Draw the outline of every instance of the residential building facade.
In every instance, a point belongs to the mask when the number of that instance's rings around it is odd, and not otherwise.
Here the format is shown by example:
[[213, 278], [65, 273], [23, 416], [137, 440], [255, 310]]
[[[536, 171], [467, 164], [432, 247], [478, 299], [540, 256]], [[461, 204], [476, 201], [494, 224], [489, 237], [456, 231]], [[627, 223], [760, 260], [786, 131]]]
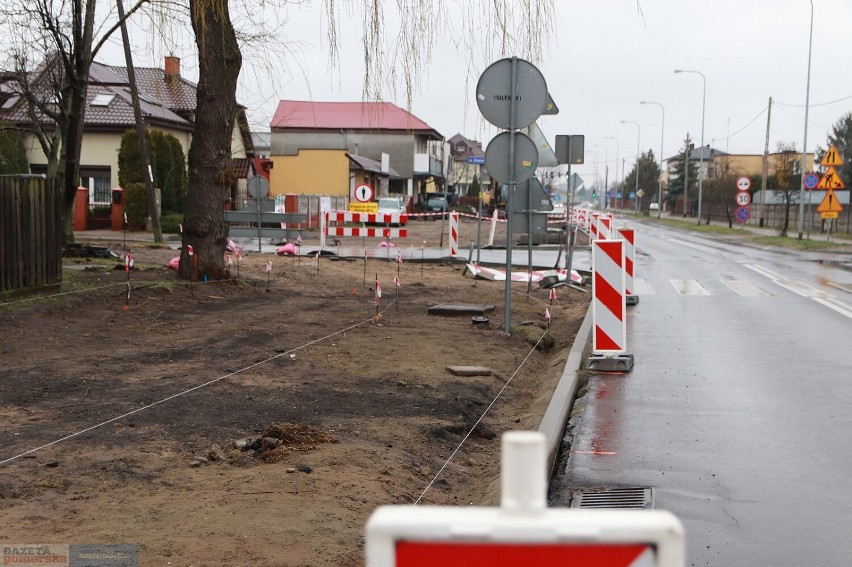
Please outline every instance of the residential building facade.
[[273, 182], [274, 190], [301, 193], [319, 193], [327, 195], [350, 195], [356, 184], [358, 168], [350, 172], [351, 160], [367, 159], [379, 165], [388, 185], [373, 188], [377, 196], [394, 195], [409, 197], [425, 194], [430, 186], [445, 185], [449, 155], [442, 136], [422, 120], [391, 103], [323, 102], [281, 100], [271, 123], [270, 156], [273, 161], [282, 164], [280, 168], [276, 165], [274, 179], [280, 175], [286, 179]]

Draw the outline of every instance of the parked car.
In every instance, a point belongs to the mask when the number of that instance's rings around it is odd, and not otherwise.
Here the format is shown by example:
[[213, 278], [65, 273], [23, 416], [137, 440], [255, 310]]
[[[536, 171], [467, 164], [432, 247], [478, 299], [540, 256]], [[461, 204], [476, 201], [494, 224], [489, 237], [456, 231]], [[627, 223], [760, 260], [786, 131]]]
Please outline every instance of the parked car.
[[[383, 197], [378, 199], [377, 204], [377, 214], [404, 214], [407, 212], [400, 197]], [[397, 223], [376, 223], [379, 224], [389, 224], [396, 227]]]
[[444, 213], [443, 215], [436, 215], [429, 217], [433, 220], [437, 219], [440, 216], [440, 218], [446, 218], [449, 207], [446, 198], [442, 197], [430, 197], [426, 203], [426, 211], [429, 213]]

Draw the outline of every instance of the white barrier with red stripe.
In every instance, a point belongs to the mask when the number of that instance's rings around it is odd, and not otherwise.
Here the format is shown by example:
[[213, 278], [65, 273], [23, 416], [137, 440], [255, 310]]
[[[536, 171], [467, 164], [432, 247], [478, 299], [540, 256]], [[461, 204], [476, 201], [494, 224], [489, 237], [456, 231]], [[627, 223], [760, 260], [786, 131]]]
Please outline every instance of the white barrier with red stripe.
[[450, 256], [455, 258], [458, 254], [459, 228], [459, 213], [454, 211], [450, 213], [449, 234]]
[[605, 214], [600, 214], [597, 219], [597, 230], [598, 238], [604, 240], [608, 240], [612, 238], [612, 219], [611, 215]]
[[[392, 214], [362, 213], [347, 211], [332, 211], [324, 214], [324, 226], [322, 233], [327, 236], [345, 236], [391, 238], [402, 238], [407, 237], [407, 229], [403, 228], [369, 227], [335, 227], [329, 226], [329, 222], [348, 222], [402, 224], [407, 222], [407, 214]], [[321, 241], [321, 246], [325, 243]]]
[[595, 240], [592, 244], [593, 294], [592, 312], [594, 329], [593, 338], [593, 354], [600, 355], [622, 354], [626, 352], [626, 317], [625, 276], [624, 267], [625, 261], [623, 240]]
[[615, 229], [625, 243], [625, 292], [627, 296], [633, 296], [635, 291], [634, 285], [635, 253], [635, 229], [626, 227], [622, 227]]
[[364, 213], [349, 211], [330, 211], [326, 219], [330, 222], [356, 222], [372, 224], [406, 224], [408, 219], [408, 215], [403, 213]]

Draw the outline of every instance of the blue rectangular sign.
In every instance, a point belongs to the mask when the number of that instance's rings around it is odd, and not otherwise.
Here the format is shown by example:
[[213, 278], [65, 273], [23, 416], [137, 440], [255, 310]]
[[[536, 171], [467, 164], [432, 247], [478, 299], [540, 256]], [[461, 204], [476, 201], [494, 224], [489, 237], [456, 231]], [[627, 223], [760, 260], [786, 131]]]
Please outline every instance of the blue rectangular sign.
[[485, 157], [479, 156], [471, 156], [467, 158], [467, 163], [472, 164], [478, 165], [482, 165], [485, 164]]

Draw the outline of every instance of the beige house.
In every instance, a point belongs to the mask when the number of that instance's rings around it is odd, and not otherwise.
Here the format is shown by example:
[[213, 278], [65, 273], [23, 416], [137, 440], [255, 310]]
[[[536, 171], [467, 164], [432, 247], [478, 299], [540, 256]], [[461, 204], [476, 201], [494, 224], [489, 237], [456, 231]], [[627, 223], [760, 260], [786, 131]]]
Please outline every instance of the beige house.
[[[690, 161], [700, 167], [704, 179], [709, 179], [729, 173], [736, 175], [744, 175], [751, 176], [753, 183], [762, 176], [763, 166], [763, 154], [730, 154], [714, 149], [708, 146], [701, 148], [695, 148], [690, 153]], [[768, 175], [773, 177], [783, 159], [783, 154], [779, 152], [768, 153]], [[666, 167], [662, 173], [664, 185], [668, 180], [668, 173], [679, 159], [681, 155], [675, 155], [665, 160]], [[801, 161], [801, 153], [794, 154], [792, 165], [794, 175], [799, 173]], [[806, 157], [806, 171], [814, 171], [814, 153], [809, 153]], [[701, 165], [703, 156], [703, 168]]]
[[[95, 62], [90, 69], [80, 161], [80, 184], [89, 188], [90, 206], [110, 204], [111, 189], [118, 186], [118, 154], [122, 136], [136, 126], [126, 67], [110, 66]], [[146, 128], [170, 134], [177, 138], [187, 156], [195, 124], [196, 85], [180, 75], [180, 59], [168, 55], [165, 59], [163, 69], [134, 67], [143, 122]], [[25, 133], [33, 131], [26, 101], [7, 85], [0, 99], [0, 119], [12, 124]], [[244, 108], [240, 107], [232, 138], [232, 158], [253, 157], [253, 147]], [[48, 161], [34, 133], [24, 137], [31, 173], [46, 173]], [[52, 65], [48, 62], [28, 79], [32, 85], [50, 85]], [[41, 114], [42, 123], [49, 124], [49, 119]], [[52, 96], [47, 86], [42, 92]]]

